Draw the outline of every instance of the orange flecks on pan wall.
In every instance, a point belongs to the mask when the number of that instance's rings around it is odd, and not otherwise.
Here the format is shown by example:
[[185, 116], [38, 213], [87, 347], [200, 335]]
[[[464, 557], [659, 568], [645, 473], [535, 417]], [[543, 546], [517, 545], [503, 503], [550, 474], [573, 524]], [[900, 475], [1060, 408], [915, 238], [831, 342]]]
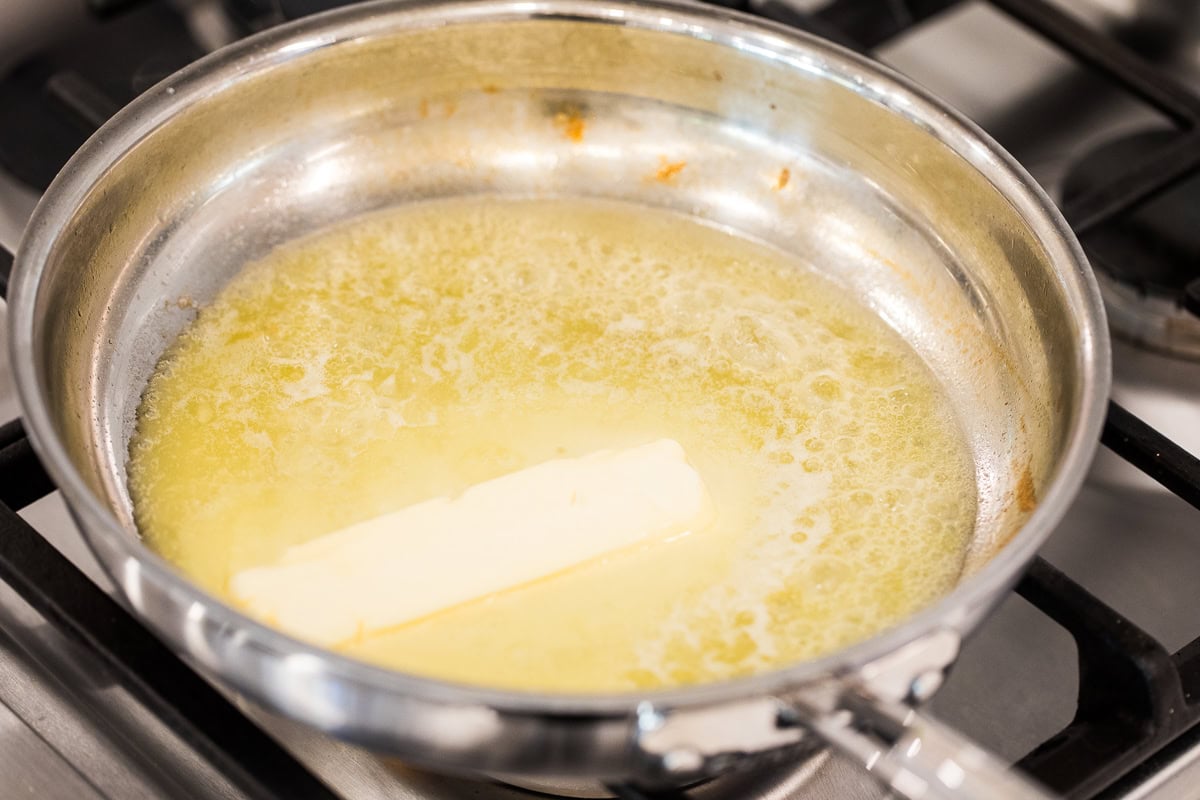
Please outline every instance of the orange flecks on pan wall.
[[1015, 492], [1019, 510], [1026, 513], [1031, 512], [1037, 506], [1037, 501], [1036, 492], [1030, 468], [1028, 465], [1022, 471], [1018, 480]]
[[557, 112], [554, 117], [554, 123], [562, 132], [565, 137], [572, 141], [577, 143], [583, 140], [587, 122], [577, 110]]
[[660, 157], [660, 166], [653, 175], [654, 180], [663, 183], [673, 184], [679, 175], [687, 165], [687, 161], [677, 161], [673, 162], [664, 157]]

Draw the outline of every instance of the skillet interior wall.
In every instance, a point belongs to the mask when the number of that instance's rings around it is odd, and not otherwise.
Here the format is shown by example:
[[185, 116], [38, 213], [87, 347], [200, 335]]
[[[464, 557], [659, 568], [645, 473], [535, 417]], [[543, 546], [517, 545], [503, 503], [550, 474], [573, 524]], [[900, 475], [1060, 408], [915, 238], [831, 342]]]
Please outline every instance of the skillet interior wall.
[[473, 193], [606, 196], [681, 210], [777, 244], [854, 290], [914, 345], [946, 386], [975, 459], [981, 502], [968, 570], [978, 566], [1018, 529], [1057, 461], [1079, 360], [1076, 330], [1042, 248], [1008, 202], [962, 158], [932, 135], [873, 101], [871, 85], [852, 88], [824, 77], [821, 53], [796, 50], [790, 63], [757, 54], [750, 35], [737, 48], [691, 35], [565, 20], [436, 23], [432, 14], [415, 30], [385, 32], [380, 18], [361, 23], [362, 35], [331, 42], [312, 36], [283, 51], [264, 48], [246, 60], [222, 67], [221, 90], [178, 79], [150, 90], [170, 101], [136, 122], [146, 131], [84, 198], [54, 253], [37, 300], [36, 352], [55, 420], [81, 473], [133, 531], [124, 478], [126, 448], [140, 392], [162, 350], [241, 265], [283, 242], [354, 215], [404, 202]]

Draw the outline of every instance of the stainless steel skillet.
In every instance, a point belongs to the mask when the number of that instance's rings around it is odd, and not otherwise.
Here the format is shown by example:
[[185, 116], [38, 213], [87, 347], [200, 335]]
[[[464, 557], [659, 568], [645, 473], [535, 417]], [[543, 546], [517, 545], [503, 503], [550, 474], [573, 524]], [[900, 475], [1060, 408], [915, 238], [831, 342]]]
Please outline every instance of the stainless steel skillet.
[[[1035, 797], [1037, 791], [911, 708], [935, 690], [965, 636], [1015, 581], [1077, 491], [1097, 440], [1110, 377], [1102, 304], [1083, 256], [1057, 211], [1021, 169], [981, 132], [898, 76], [827, 43], [723, 10], [679, 2], [483, 1], [368, 4], [317, 17], [245, 40], [170, 77], [123, 110], [80, 150], [44, 196], [21, 242], [9, 298], [14, 370], [31, 438], [93, 548], [134, 611], [195, 664], [266, 707], [383, 754], [443, 770], [553, 781], [581, 778], [675, 782], [698, 779], [765, 752], [801, 753], [833, 742], [910, 797]], [[455, 685], [370, 667], [269, 630], [201, 591], [138, 541], [124, 485], [125, 452], [139, 395], [158, 356], [190, 318], [246, 261], [317, 227], [400, 202], [477, 193], [604, 197], [682, 210], [785, 247], [856, 292], [919, 351], [946, 388], [975, 460], [978, 513], [963, 580], [953, 593], [887, 632], [826, 657], [749, 679], [639, 695], [538, 695]], [[580, 119], [582, 134], [564, 130], [562, 119]], [[662, 165], [686, 165], [659, 181]]]

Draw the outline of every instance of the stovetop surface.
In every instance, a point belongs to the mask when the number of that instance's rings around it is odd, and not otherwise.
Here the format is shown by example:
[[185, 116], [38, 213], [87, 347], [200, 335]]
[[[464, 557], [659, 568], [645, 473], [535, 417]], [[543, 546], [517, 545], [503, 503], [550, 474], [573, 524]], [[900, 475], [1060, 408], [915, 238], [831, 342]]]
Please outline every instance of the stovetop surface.
[[[243, 797], [238, 788], [138, 703], [82, 649], [44, 621], [10, 588], [0, 583], [0, 775], [0, 798], [34, 796], [42, 798]], [[880, 48], [877, 54], [982, 124], [1058, 198], [1072, 162], [1115, 135], [1166, 125], [1165, 119], [1088, 72], [984, 3], [965, 3]], [[1199, 636], [1200, 513], [1103, 448], [1079, 497], [1041, 555], [1173, 652]], [[933, 713], [1014, 762], [1067, 725], [1075, 714], [1079, 675], [1073, 638], [1015, 592], [1009, 596], [966, 645], [961, 659], [932, 705]], [[346, 799], [529, 798], [529, 793], [492, 784], [438, 777], [383, 764], [370, 755], [243, 705], [244, 709]], [[1183, 361], [1117, 341], [1114, 356], [1114, 398], [1194, 454], [1200, 452], [1200, 362]], [[835, 757], [797, 771], [789, 783], [776, 774], [761, 775], [762, 787], [741, 795], [782, 800], [883, 797], [883, 793], [855, 767]], [[1141, 776], [1126, 781], [1105, 797], [1188, 797], [1200, 768], [1200, 737], [1185, 738]], [[57, 493], [22, 510], [22, 516], [103, 587], [106, 583], [75, 530]], [[13, 183], [10, 175], [0, 182], [0, 242], [12, 246], [37, 193]], [[194, 38], [215, 42], [232, 35], [229, 24], [212, 16], [211, 2], [183, 3]], [[1112, 0], [1062, 2], [1098, 27], [1116, 25], [1135, 4]], [[19, 416], [7, 360], [0, 360], [0, 422]], [[1185, 29], [1171, 73], [1194, 82]], [[718, 798], [714, 787], [692, 791], [695, 798]], [[910, 3], [882, 3], [902, 17]], [[807, 11], [824, 3], [795, 1], [795, 7]], [[130, 13], [162, 14], [162, 8]]]

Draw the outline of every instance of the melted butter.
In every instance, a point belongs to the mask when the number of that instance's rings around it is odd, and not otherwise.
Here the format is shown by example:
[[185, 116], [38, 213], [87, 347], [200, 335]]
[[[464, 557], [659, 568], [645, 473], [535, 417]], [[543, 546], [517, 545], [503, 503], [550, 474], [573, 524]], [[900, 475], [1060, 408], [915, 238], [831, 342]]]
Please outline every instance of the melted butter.
[[204, 587], [227, 598], [231, 574], [276, 560], [285, 548], [360, 521], [550, 459], [670, 437], [681, 443], [711, 492], [717, 513], [712, 526], [682, 538], [630, 548], [545, 579], [347, 644], [347, 653], [394, 668], [465, 682], [546, 691], [605, 691], [686, 684], [753, 673], [828, 652], [895, 623], [953, 586], [960, 573], [975, 513], [973, 476], [960, 432], [933, 376], [897, 334], [837, 286], [774, 250], [666, 212], [596, 202], [475, 200], [422, 204], [367, 217], [282, 247], [244, 270], [182, 335], [160, 362], [144, 394], [130, 451], [129, 482], [138, 523], [148, 543]]

